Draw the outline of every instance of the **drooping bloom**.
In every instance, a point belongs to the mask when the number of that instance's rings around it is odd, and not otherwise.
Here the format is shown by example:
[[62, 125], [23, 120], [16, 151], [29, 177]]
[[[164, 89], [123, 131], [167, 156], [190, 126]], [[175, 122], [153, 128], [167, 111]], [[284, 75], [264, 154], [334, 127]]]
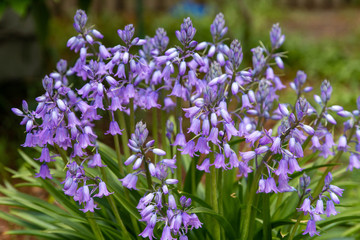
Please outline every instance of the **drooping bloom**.
[[316, 224], [314, 220], [312, 219], [310, 219], [307, 224], [306, 228], [303, 234], [303, 235], [308, 234], [312, 237], [312, 236], [317, 235], [319, 235], [319, 233], [320, 232], [316, 231]]

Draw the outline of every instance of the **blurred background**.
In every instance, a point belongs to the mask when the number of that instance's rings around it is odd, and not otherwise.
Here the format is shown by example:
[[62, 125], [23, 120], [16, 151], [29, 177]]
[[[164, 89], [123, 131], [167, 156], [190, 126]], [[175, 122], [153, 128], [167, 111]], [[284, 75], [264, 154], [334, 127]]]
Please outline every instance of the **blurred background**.
[[[57, 61], [61, 58], [68, 60], [71, 66], [77, 56], [65, 47], [67, 40], [76, 33], [72, 26], [74, 13], [80, 8], [88, 13], [89, 23], [94, 25], [103, 33], [105, 46], [112, 46], [121, 43], [116, 31], [130, 23], [135, 24], [137, 37], [153, 36], [157, 27], [162, 27], [167, 31], [171, 45], [178, 44], [174, 32], [179, 29], [184, 17], [190, 16], [197, 31], [195, 39], [199, 41], [212, 41], [209, 28], [216, 14], [222, 11], [225, 16], [229, 39], [237, 38], [241, 41], [244, 54], [244, 62], [242, 66], [250, 66], [251, 62], [250, 50], [258, 45], [260, 40], [269, 47], [269, 32], [273, 24], [279, 22], [286, 37], [286, 41], [282, 49], [287, 52], [283, 82], [292, 81], [298, 70], [304, 70], [308, 77], [308, 84], [314, 86], [314, 92], [319, 92], [318, 87], [324, 79], [329, 79], [334, 89], [332, 102], [339, 104], [350, 110], [355, 108], [356, 99], [360, 94], [360, 0], [182, 0], [22, 0], [0, 0], [0, 153], [0, 183], [9, 178], [6, 168], [18, 169], [23, 163], [16, 151], [25, 140], [24, 127], [19, 125], [21, 119], [10, 112], [11, 107], [21, 107], [21, 99], [26, 99], [32, 109], [36, 107], [35, 97], [43, 93], [41, 79], [53, 70]], [[285, 90], [281, 96], [281, 102], [292, 97], [292, 91]]]
[[[351, 109], [355, 106], [355, 99], [360, 93], [360, 0], [186, 0], [61, 0], [2, 0], [0, 4], [0, 154], [0, 182], [8, 177], [5, 167], [16, 168], [22, 163], [16, 150], [25, 138], [24, 127], [18, 125], [21, 119], [12, 114], [11, 107], [20, 107], [22, 99], [27, 99], [31, 108], [36, 106], [35, 97], [43, 93], [41, 79], [53, 70], [57, 61], [61, 58], [68, 60], [72, 64], [76, 57], [66, 46], [67, 40], [76, 33], [72, 26], [75, 9], [84, 9], [88, 14], [90, 23], [103, 33], [105, 46], [113, 46], [120, 42], [116, 30], [123, 27], [132, 22], [136, 27], [136, 36], [153, 36], [156, 29], [163, 26], [171, 40], [170, 45], [176, 44], [175, 30], [179, 29], [183, 17], [190, 16], [197, 30], [195, 39], [199, 41], [211, 41], [209, 28], [217, 12], [223, 12], [229, 29], [228, 35], [229, 39], [238, 38], [242, 43], [245, 59], [244, 67], [251, 64], [250, 50], [258, 45], [260, 39], [267, 47], [269, 43], [269, 34], [272, 24], [279, 22], [287, 39], [282, 49], [288, 53], [283, 81], [288, 82], [295, 77], [297, 70], [303, 70], [307, 73], [309, 82], [317, 89], [323, 79], [329, 79], [335, 89], [332, 101]], [[281, 97], [283, 101], [292, 96], [290, 91], [285, 91]]]

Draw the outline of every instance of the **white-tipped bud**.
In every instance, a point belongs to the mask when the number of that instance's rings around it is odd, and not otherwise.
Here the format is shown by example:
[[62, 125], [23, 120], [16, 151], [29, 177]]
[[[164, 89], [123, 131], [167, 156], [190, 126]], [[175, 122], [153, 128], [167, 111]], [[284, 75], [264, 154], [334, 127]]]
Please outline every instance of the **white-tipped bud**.
[[131, 164], [136, 158], [138, 156], [134, 155], [132, 155], [124, 162], [124, 166], [125, 164], [126, 166]]
[[166, 152], [161, 149], [155, 148], [152, 150], [153, 153], [157, 155], [162, 156], [166, 155]]
[[208, 55], [208, 57], [213, 57], [215, 53], [216, 49], [215, 45], [212, 45], [209, 50]]
[[320, 96], [316, 95], [314, 95], [314, 98], [315, 102], [319, 104], [320, 106], [322, 103], [322, 101]]
[[196, 46], [195, 50], [200, 51], [206, 48], [208, 43], [206, 42], [202, 42], [200, 43]]
[[196, 52], [193, 56], [195, 61], [201, 66], [204, 66], [205, 64], [205, 63], [201, 56], [197, 53]]
[[332, 124], [336, 125], [337, 122], [335, 120], [330, 114], [326, 114], [325, 116], [326, 120]]
[[156, 169], [154, 164], [153, 163], [149, 163], [148, 168], [149, 166], [149, 171], [151, 175], [151, 176], [155, 176], [156, 172]]
[[182, 76], [185, 74], [186, 70], [186, 63], [187, 62], [183, 61], [180, 63], [179, 70], [179, 75]]
[[316, 132], [314, 130], [311, 126], [307, 125], [303, 125], [303, 129], [307, 134], [312, 135]]
[[284, 104], [279, 104], [279, 110], [283, 116], [289, 116], [290, 114], [288, 110]]
[[217, 60], [220, 65], [220, 66], [224, 66], [225, 64], [225, 59], [223, 54], [222, 53], [218, 53], [217, 56]]
[[28, 120], [26, 124], [26, 130], [27, 132], [31, 131], [31, 130], [33, 126], [33, 120]]
[[231, 86], [231, 90], [233, 95], [236, 95], [238, 93], [239, 89], [238, 83], [237, 82], [233, 82]]
[[66, 111], [67, 108], [65, 104], [61, 99], [57, 99], [57, 104], [58, 108], [62, 111]]
[[134, 170], [138, 169], [141, 165], [143, 160], [142, 158], [137, 158], [133, 166], [133, 170]]
[[14, 114], [18, 116], [23, 116], [23, 112], [19, 109], [17, 108], [13, 108], [11, 109]]
[[338, 105], [334, 105], [328, 108], [329, 109], [333, 111], [338, 112], [343, 110], [343, 107]]

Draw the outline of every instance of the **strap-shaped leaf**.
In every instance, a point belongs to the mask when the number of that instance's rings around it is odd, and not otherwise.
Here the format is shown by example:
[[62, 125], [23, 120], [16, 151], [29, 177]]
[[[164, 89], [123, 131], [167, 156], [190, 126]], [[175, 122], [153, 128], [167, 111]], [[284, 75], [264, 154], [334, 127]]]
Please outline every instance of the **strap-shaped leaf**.
[[224, 216], [221, 215], [217, 213], [213, 210], [209, 208], [202, 207], [198, 207], [191, 210], [191, 213], [200, 213], [210, 215], [214, 217], [224, 229], [225, 230], [225, 234], [227, 235], [229, 239], [236, 239], [235, 231], [234, 230], [231, 225]]

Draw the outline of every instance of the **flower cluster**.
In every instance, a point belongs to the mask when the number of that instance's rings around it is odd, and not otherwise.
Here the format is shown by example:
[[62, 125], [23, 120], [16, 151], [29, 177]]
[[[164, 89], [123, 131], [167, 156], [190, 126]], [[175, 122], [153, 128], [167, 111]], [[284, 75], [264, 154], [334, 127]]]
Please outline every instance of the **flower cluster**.
[[[164, 156], [166, 152], [157, 148], [153, 148], [155, 141], [153, 140], [146, 142], [148, 135], [148, 131], [145, 124], [139, 122], [136, 126], [135, 133], [132, 134], [128, 145], [134, 153], [125, 162], [125, 166], [133, 163], [133, 170], [138, 170], [137, 172], [128, 174], [125, 178], [120, 179], [125, 187], [136, 190], [137, 175], [144, 172], [147, 179], [150, 191], [141, 198], [137, 207], [141, 216], [141, 221], [146, 222], [147, 226], [139, 236], [146, 237], [150, 239], [154, 237], [153, 232], [157, 222], [162, 222], [164, 226], [161, 239], [173, 239], [173, 235], [175, 236], [180, 235], [180, 239], [187, 239], [186, 234], [189, 228], [199, 228], [202, 224], [196, 215], [190, 213], [191, 199], [183, 196], [180, 199], [181, 208], [177, 206], [175, 197], [171, 192], [170, 186], [176, 184], [179, 180], [168, 178], [169, 171], [173, 171], [176, 167], [176, 159], [163, 159], [155, 164], [145, 155], [150, 151], [159, 156]], [[143, 169], [139, 170], [142, 165], [144, 165]]]
[[[338, 213], [335, 209], [335, 205], [340, 203], [338, 196], [342, 196], [343, 191], [344, 190], [334, 185], [329, 185], [332, 180], [332, 174], [329, 172], [325, 179], [325, 184], [321, 192], [317, 197], [319, 199], [315, 199], [310, 195], [305, 198], [301, 206], [297, 211], [302, 211], [305, 215], [309, 214], [310, 218], [307, 224], [307, 226], [303, 234], [308, 234], [313, 237], [315, 234], [319, 235], [319, 232], [316, 231], [316, 222], [322, 220], [323, 220], [320, 215], [325, 214], [328, 218], [332, 215], [336, 215]], [[308, 195], [310, 189], [307, 189], [310, 183], [310, 178], [306, 175], [300, 179], [300, 185], [303, 191], [301, 197]], [[324, 202], [326, 199], [326, 208], [324, 212]], [[329, 193], [330, 197], [326, 196], [325, 193]], [[315, 205], [311, 204], [317, 200]]]
[[[278, 92], [286, 87], [278, 76], [284, 67], [282, 47], [285, 38], [278, 23], [274, 24], [270, 32], [270, 46], [261, 45], [252, 49], [252, 67], [243, 66], [243, 47], [238, 39], [228, 42], [225, 36], [228, 30], [223, 14], [218, 14], [209, 28], [212, 42], [196, 42], [196, 30], [190, 18], [185, 18], [175, 35], [180, 45], [168, 48], [169, 38], [163, 28], [157, 29], [154, 37], [135, 38], [135, 28], [131, 23], [118, 31], [119, 45], [106, 47], [101, 41], [103, 35], [97, 30], [87, 25], [87, 16], [84, 11], [78, 10], [74, 18], [74, 25], [77, 35], [68, 40], [67, 46], [80, 56], [72, 67], [68, 67], [66, 60], [60, 60], [55, 71], [43, 79], [44, 94], [36, 99], [38, 105], [35, 111], [29, 110], [27, 103], [23, 102], [22, 110], [13, 107], [13, 113], [23, 118], [21, 123], [26, 129], [25, 147], [41, 147], [41, 155], [36, 160], [43, 164], [35, 177], [52, 178], [48, 164], [61, 156], [66, 166], [66, 174], [63, 191], [83, 205], [82, 212], [93, 211], [98, 207], [93, 198], [111, 195], [104, 180], [87, 172], [87, 168], [106, 167], [102, 162], [94, 127], [95, 122], [108, 116], [109, 128], [105, 133], [114, 137], [120, 167], [124, 164], [129, 169], [120, 180], [124, 188], [140, 191], [146, 190], [137, 207], [146, 227], [140, 236], [152, 239], [157, 228], [162, 228], [162, 239], [186, 238], [189, 229], [200, 228], [202, 224], [191, 208], [191, 199], [184, 196], [178, 196], [174, 190], [183, 173], [182, 155], [188, 155], [193, 159], [199, 156], [200, 162], [195, 168], [206, 173], [206, 179], [235, 168], [239, 178], [247, 180], [251, 173], [254, 189], [247, 193], [261, 193], [298, 192], [301, 212], [311, 217], [304, 234], [317, 235], [316, 223], [324, 212], [328, 217], [337, 213], [334, 206], [339, 203], [343, 190], [331, 184], [332, 178], [329, 172], [318, 192], [310, 190], [310, 177], [303, 175], [299, 184], [290, 181], [304, 171], [304, 157], [312, 151], [324, 159], [332, 158], [331, 163], [339, 161], [342, 153], [350, 154], [348, 169], [360, 168], [360, 130], [359, 126], [360, 98], [356, 101], [358, 109], [351, 112], [338, 105], [329, 105], [333, 88], [327, 80], [323, 81], [319, 95], [314, 95], [315, 105], [305, 97], [314, 89], [306, 84], [307, 76], [303, 71], [299, 71], [290, 86], [296, 92], [296, 100], [292, 103], [280, 103]], [[161, 143], [162, 149], [176, 150], [177, 156], [171, 159], [161, 159], [167, 152], [155, 147], [155, 140], [148, 140], [149, 132], [144, 122], [135, 123], [135, 111], [149, 110], [162, 111], [165, 120], [160, 130], [163, 135]], [[337, 124], [335, 113], [344, 120], [344, 129], [337, 141], [332, 126]], [[118, 135], [127, 136], [129, 129], [132, 133], [130, 139], [122, 139], [124, 156], [129, 148], [132, 152], [123, 163], [118, 139]], [[217, 212], [217, 189], [210, 189], [213, 200], [206, 199]], [[83, 84], [79, 89], [73, 89], [69, 79], [79, 77]], [[128, 114], [129, 128], [119, 118]], [[143, 177], [148, 185], [139, 187], [138, 180]], [[247, 206], [250, 216], [254, 208], [250, 202]], [[245, 222], [253, 219], [245, 217], [241, 221]], [[173, 172], [175, 168], [179, 170], [174, 178]], [[157, 139], [157, 132], [153, 131], [153, 138]], [[189, 127], [186, 132], [183, 126]]]

